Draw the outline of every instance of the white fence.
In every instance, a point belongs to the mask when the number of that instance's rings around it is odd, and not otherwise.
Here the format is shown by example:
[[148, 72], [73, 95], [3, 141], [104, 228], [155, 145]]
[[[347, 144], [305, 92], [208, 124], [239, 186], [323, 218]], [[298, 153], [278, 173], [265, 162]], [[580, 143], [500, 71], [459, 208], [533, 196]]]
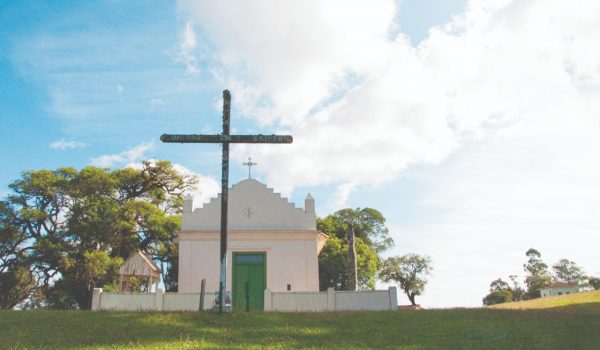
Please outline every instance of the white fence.
[[[391, 287], [387, 290], [361, 291], [336, 291], [331, 288], [324, 292], [272, 292], [267, 288], [264, 292], [264, 311], [275, 312], [312, 312], [335, 311], [368, 311], [397, 310], [397, 291], [395, 287]], [[200, 293], [166, 293], [159, 289], [156, 293], [106, 293], [100, 288], [96, 288], [93, 293], [92, 310], [135, 311], [198, 311], [200, 302]], [[215, 299], [214, 293], [206, 293], [204, 301], [204, 310], [208, 310], [213, 307]]]
[[[134, 311], [198, 311], [200, 303], [200, 293], [166, 293], [159, 289], [156, 293], [106, 293], [100, 288], [95, 288], [92, 301], [92, 310]], [[208, 310], [212, 308], [215, 298], [213, 294], [206, 294], [204, 300], [204, 310]]]
[[387, 290], [361, 291], [336, 291], [331, 287], [325, 292], [272, 292], [268, 289], [265, 289], [264, 296], [264, 311], [295, 312], [349, 311], [370, 311], [397, 310], [398, 306], [397, 301], [397, 288], [391, 287]]

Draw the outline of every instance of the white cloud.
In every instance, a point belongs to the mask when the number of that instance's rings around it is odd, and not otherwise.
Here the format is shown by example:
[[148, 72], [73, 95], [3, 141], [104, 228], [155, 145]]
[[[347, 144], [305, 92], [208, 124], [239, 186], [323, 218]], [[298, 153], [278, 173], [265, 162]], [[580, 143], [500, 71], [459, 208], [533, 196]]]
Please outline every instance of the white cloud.
[[73, 141], [69, 141], [62, 139], [60, 140], [54, 141], [50, 143], [49, 147], [56, 150], [60, 150], [62, 151], [70, 149], [82, 148], [86, 146], [85, 143], [81, 142]]
[[[206, 8], [214, 6], [208, 2], [181, 1], [181, 8], [186, 9], [220, 48], [221, 69], [215, 69], [215, 75], [232, 87], [235, 106], [263, 123], [275, 120], [281, 123], [283, 132], [290, 132], [295, 138], [294, 144], [283, 146], [253, 146], [253, 153], [262, 159], [267, 174], [278, 174], [268, 180], [277, 188], [286, 189], [301, 185], [306, 186], [328, 183], [341, 183], [338, 202], [350, 194], [345, 189], [361, 184], [376, 183], [391, 179], [409, 164], [417, 162], [439, 162], [457, 145], [456, 135], [448, 125], [447, 118], [444, 89], [438, 87], [436, 77], [424, 65], [418, 51], [402, 35], [390, 40], [390, 33], [394, 28], [395, 2], [385, 0], [367, 3], [356, 1], [327, 2], [309, 1], [286, 3], [259, 1], [245, 3], [242, 9], [222, 3], [208, 13]], [[238, 146], [234, 156], [247, 153], [246, 146]], [[231, 24], [223, 28], [224, 21]]]
[[197, 74], [199, 71], [197, 64], [197, 58], [195, 54], [198, 45], [196, 35], [193, 28], [193, 24], [191, 22], [187, 22], [180, 36], [181, 38], [177, 52], [172, 55], [173, 60], [177, 63], [181, 63], [185, 65], [187, 73], [192, 74]]
[[143, 143], [131, 148], [117, 154], [107, 155], [103, 155], [99, 157], [95, 158], [91, 160], [92, 165], [105, 168], [108, 167], [112, 167], [116, 165], [128, 165], [134, 163], [138, 163], [146, 157], [146, 152], [154, 148], [154, 144], [150, 142], [146, 142], [148, 143]]
[[346, 206], [346, 203], [349, 197], [356, 189], [356, 185], [355, 185], [351, 183], [347, 183], [339, 186], [338, 185], [336, 198], [334, 200], [334, 205], [337, 207], [341, 207], [339, 208]]
[[[373, 62], [380, 59], [378, 55], [384, 47], [394, 14], [394, 1], [388, 0], [365, 3], [360, 1], [300, 1], [284, 2], [261, 0], [233, 4], [204, 1], [179, 1], [179, 8], [188, 11], [220, 50], [214, 58], [224, 65], [213, 70], [228, 83], [238, 82], [241, 86], [250, 85], [257, 99], [248, 103], [256, 103], [266, 96], [270, 100], [281, 121], [292, 122], [303, 118], [314, 106], [327, 98], [333, 90], [346, 88], [348, 75], [360, 74]], [[237, 78], [247, 78], [242, 82]]]
[[[188, 12], [218, 48], [219, 67], [213, 69], [216, 77], [233, 87], [234, 103], [246, 113], [253, 113], [260, 122], [278, 121], [282, 132], [290, 132], [295, 138], [294, 144], [287, 146], [253, 146], [253, 152], [270, 175], [270, 183], [279, 188], [327, 183], [372, 184], [393, 179], [408, 165], [418, 163], [439, 163], [468, 139], [500, 136], [527, 127], [540, 127], [553, 118], [564, 121], [567, 114], [574, 120], [594, 119], [595, 97], [600, 86], [599, 51], [594, 34], [600, 27], [594, 14], [599, 5], [586, 2], [567, 4], [560, 1], [471, 1], [467, 12], [444, 27], [432, 29], [428, 38], [415, 48], [402, 34], [392, 37], [396, 7], [394, 1], [314, 1], [282, 2], [261, 0], [235, 4], [182, 0], [179, 7]], [[247, 146], [239, 146], [234, 156], [246, 153]]]
[[201, 207], [205, 203], [209, 202], [211, 198], [216, 197], [220, 191], [221, 187], [220, 182], [213, 177], [197, 173], [180, 164], [176, 163], [172, 165], [176, 171], [183, 175], [191, 175], [195, 176], [198, 180], [198, 182], [196, 190], [189, 194], [194, 198], [194, 207]]

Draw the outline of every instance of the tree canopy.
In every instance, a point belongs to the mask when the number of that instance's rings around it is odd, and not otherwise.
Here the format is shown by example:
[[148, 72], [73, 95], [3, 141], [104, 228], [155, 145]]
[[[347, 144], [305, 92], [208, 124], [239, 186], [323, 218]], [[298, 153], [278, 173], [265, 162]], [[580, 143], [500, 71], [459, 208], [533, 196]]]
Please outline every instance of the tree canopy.
[[513, 301], [513, 296], [512, 291], [504, 289], [500, 290], [495, 290], [491, 292], [483, 298], [483, 304], [486, 305], [491, 305], [509, 302]]
[[588, 282], [589, 286], [595, 290], [600, 290], [600, 278], [596, 277], [589, 277]]
[[[0, 204], [0, 255], [2, 280], [20, 269], [30, 271], [44, 297], [44, 305], [57, 308], [90, 308], [92, 288], [113, 285], [118, 267], [131, 253], [139, 249], [163, 264], [163, 279], [168, 290], [176, 288], [175, 271], [176, 250], [172, 240], [175, 231], [179, 228], [182, 205], [182, 194], [196, 185], [196, 178], [178, 174], [168, 161], [146, 162], [139, 169], [129, 168], [114, 170], [91, 167], [84, 168], [79, 171], [73, 168], [60, 168], [56, 170], [40, 170], [24, 172], [20, 179], [9, 185], [11, 192]], [[20, 276], [21, 286], [28, 280]], [[29, 296], [23, 291], [21, 301]]]
[[397, 282], [409, 299], [412, 305], [417, 305], [414, 297], [421, 295], [424, 291], [427, 281], [427, 276], [432, 272], [431, 259], [428, 257], [410, 253], [402, 256], [389, 258], [384, 261], [383, 266], [379, 274], [380, 279], [385, 282], [393, 281]]
[[560, 259], [557, 263], [552, 266], [554, 273], [554, 279], [561, 282], [576, 284], [579, 286], [584, 286], [587, 282], [588, 278], [581, 267], [580, 267], [574, 262], [567, 259]]
[[531, 248], [525, 253], [528, 259], [527, 263], [523, 265], [523, 267], [526, 273], [525, 282], [526, 288], [527, 286], [526, 298], [529, 299], [537, 298], [541, 296], [539, 289], [551, 283], [552, 278], [548, 270], [548, 265], [542, 261], [540, 252], [533, 248]]
[[367, 208], [348, 209], [340, 210], [323, 218], [317, 218], [317, 229], [330, 236], [319, 256], [319, 267], [320, 289], [324, 290], [330, 287], [340, 290], [347, 290], [348, 272], [348, 243], [346, 238], [350, 223], [354, 226], [356, 252], [358, 271], [358, 284], [360, 289], [374, 289], [378, 271], [382, 260], [379, 254], [393, 246], [393, 241], [385, 224], [385, 218], [377, 209]]
[[490, 293], [483, 298], [483, 305], [490, 305], [502, 303], [507, 302], [523, 300], [522, 299], [524, 291], [516, 280], [517, 276], [515, 275], [509, 276], [513, 284], [512, 286], [507, 282], [499, 278], [491, 282], [490, 287]]

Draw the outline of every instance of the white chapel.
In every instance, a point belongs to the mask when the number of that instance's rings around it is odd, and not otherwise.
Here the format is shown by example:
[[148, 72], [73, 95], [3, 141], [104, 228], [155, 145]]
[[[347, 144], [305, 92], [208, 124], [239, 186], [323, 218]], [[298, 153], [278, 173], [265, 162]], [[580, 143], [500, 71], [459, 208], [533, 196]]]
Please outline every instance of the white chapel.
[[[236, 292], [250, 287], [256, 297], [256, 302], [261, 303], [263, 291], [267, 288], [274, 292], [293, 291], [319, 291], [318, 256], [329, 237], [316, 229], [315, 201], [310, 194], [306, 197], [304, 209], [298, 208], [266, 185], [254, 179], [247, 179], [236, 184], [229, 190], [228, 219], [227, 286], [232, 292], [235, 304]], [[202, 279], [206, 279], [206, 292], [219, 290], [220, 219], [221, 195], [200, 207], [195, 209], [192, 197], [185, 197], [181, 230], [177, 235], [176, 241], [179, 246], [179, 260], [178, 293], [196, 293], [200, 291]]]

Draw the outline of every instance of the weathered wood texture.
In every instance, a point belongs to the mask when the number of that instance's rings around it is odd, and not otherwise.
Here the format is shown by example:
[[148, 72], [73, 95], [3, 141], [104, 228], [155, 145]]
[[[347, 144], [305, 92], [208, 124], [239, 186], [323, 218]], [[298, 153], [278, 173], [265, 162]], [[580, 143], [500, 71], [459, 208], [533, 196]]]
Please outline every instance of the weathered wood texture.
[[140, 251], [138, 251], [129, 257], [125, 262], [119, 269], [119, 275], [124, 276], [133, 277], [131, 276], [148, 277], [152, 277], [153, 280], [158, 281], [160, 280], [160, 269], [152, 260], [152, 259]]

